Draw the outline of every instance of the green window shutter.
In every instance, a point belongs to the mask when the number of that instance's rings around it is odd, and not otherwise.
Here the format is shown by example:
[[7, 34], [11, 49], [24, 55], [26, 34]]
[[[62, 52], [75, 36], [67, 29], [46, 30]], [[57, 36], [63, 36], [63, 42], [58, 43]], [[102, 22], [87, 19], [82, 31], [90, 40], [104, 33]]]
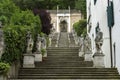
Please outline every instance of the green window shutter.
[[107, 15], [108, 23], [108, 27], [112, 27], [114, 24], [114, 13], [113, 6], [113, 2], [111, 0], [110, 4], [111, 5], [107, 7]]

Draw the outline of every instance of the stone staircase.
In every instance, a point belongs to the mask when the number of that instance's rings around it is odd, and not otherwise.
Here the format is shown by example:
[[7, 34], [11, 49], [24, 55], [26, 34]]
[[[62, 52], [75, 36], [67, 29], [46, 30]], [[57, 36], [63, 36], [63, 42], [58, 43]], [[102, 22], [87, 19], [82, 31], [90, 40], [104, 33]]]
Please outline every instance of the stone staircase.
[[93, 62], [91, 61], [84, 61], [84, 58], [82, 57], [78, 57], [78, 47], [69, 47], [71, 48], [65, 47], [49, 47], [51, 48], [47, 48], [48, 53], [48, 57], [46, 58], [45, 58], [43, 62], [38, 62], [36, 63], [36, 67], [34, 68], [20, 68], [18, 78], [18, 80], [27, 80], [25, 79], [32, 80], [42, 80], [44, 79], [49, 80], [47, 79], [55, 80], [57, 79], [62, 80], [60, 79], [69, 80], [74, 80], [76, 79], [85, 80], [89, 79], [94, 80], [108, 80], [106, 79], [111, 80], [111, 79], [114, 80], [119, 80], [120, 78], [120, 77], [116, 68], [93, 68]]
[[75, 41], [72, 33], [67, 34], [69, 35], [70, 42], [69, 43], [69, 47], [75, 47], [76, 45], [75, 46]]
[[61, 31], [59, 40], [58, 45], [60, 47], [68, 47], [69, 42], [68, 41], [68, 33], [66, 32], [62, 32]]
[[51, 47], [55, 47], [57, 43], [57, 40], [59, 33], [55, 33], [53, 37], [51, 43], [52, 41]]

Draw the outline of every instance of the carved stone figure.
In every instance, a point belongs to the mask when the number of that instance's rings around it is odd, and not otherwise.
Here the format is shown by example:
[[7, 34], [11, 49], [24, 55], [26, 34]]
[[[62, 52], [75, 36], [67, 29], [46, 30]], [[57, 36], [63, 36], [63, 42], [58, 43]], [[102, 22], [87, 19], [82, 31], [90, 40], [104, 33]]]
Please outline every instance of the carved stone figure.
[[33, 40], [30, 32], [28, 30], [27, 35], [27, 53], [32, 53], [33, 45]]
[[42, 37], [41, 41], [42, 43], [42, 48], [44, 48], [45, 50], [46, 46], [46, 41], [45, 37]]
[[39, 34], [38, 35], [37, 37], [36, 48], [38, 52], [41, 52], [41, 38]]
[[4, 27], [2, 26], [2, 22], [0, 20], [0, 28]]
[[95, 43], [97, 52], [102, 52], [101, 47], [103, 44], [103, 34], [100, 30], [100, 27], [99, 29], [98, 27], [97, 32], [95, 40]]
[[79, 50], [83, 52], [84, 50], [84, 41], [83, 37], [79, 37], [79, 45], [80, 49]]
[[4, 31], [0, 30], [0, 59], [2, 54], [3, 54], [4, 50], [4, 43], [3, 32]]
[[85, 51], [91, 51], [91, 40], [89, 36], [87, 34], [84, 41], [85, 49]]

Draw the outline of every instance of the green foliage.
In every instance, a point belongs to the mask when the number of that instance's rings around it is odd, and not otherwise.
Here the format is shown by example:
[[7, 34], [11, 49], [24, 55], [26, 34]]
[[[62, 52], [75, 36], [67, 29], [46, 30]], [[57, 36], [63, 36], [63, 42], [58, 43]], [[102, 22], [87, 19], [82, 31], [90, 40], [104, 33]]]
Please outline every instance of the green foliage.
[[79, 36], [83, 35], [84, 37], [87, 32], [86, 28], [87, 24], [86, 20], [79, 20], [79, 22], [74, 23], [74, 26], [73, 24], [74, 29], [77, 33], [78, 37]]
[[10, 19], [13, 14], [13, 13], [18, 12], [21, 10], [16, 6], [15, 5], [12, 1], [13, 0], [0, 0], [0, 18], [3, 22], [1, 23], [6, 24], [8, 24]]
[[32, 30], [29, 28], [33, 28], [31, 27], [26, 26], [14, 25], [9, 25], [5, 27], [4, 30], [4, 37], [5, 45], [6, 45], [4, 54], [3, 54], [1, 59], [3, 62], [7, 62], [11, 64], [12, 62], [19, 61], [22, 56], [22, 53], [24, 53], [26, 46], [26, 35], [28, 30]]
[[83, 18], [86, 18], [86, 0], [76, 0], [75, 5], [75, 9], [80, 10], [83, 16]]
[[45, 54], [46, 50], [42, 48], [41, 51], [43, 56]]
[[35, 8], [40, 9], [57, 9], [57, 5], [59, 5], [60, 9], [68, 9], [68, 6], [71, 6], [72, 10], [74, 8], [75, 4], [75, 0], [13, 0], [16, 4], [17, 5], [22, 9], [24, 10], [29, 9], [31, 10]]
[[6, 75], [10, 68], [10, 65], [7, 63], [0, 62], [0, 75]]
[[[36, 42], [37, 33], [38, 35], [41, 31], [41, 22], [39, 18], [39, 16], [34, 16], [34, 15], [31, 11], [27, 10], [28, 11], [17, 11], [13, 12], [15, 11], [11, 12], [13, 13], [9, 12], [13, 15], [9, 15], [9, 16], [5, 14], [2, 15], [2, 17], [0, 17], [0, 20], [6, 23], [7, 23], [3, 29], [4, 35], [5, 49], [4, 53], [1, 58], [2, 62], [6, 62], [11, 64], [12, 63], [16, 61], [18, 61], [22, 58], [22, 54], [25, 53], [26, 49], [26, 37], [27, 31], [30, 31], [32, 35], [34, 42]], [[12, 7], [10, 11], [15, 9], [14, 8], [14, 7]], [[35, 43], [34, 45], [34, 51], [35, 49]], [[6, 0], [9, 1], [11, 0]], [[11, 6], [10, 4], [9, 6]], [[8, 19], [8, 23], [7, 21]]]

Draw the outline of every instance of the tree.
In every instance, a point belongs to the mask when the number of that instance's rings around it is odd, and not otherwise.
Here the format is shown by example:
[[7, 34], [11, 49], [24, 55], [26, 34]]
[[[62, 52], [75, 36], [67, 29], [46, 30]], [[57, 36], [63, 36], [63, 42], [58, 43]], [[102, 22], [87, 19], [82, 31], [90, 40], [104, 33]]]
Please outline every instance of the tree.
[[82, 36], [81, 35], [85, 36], [87, 32], [86, 25], [87, 27], [87, 23], [86, 20], [79, 20], [78, 22], [74, 23], [73, 28], [74, 26], [75, 31], [76, 31], [78, 36]]
[[33, 11], [35, 15], [39, 15], [39, 16], [41, 20], [42, 27], [41, 31], [46, 34], [49, 35], [50, 33], [50, 31], [52, 27], [51, 21], [51, 17], [49, 13], [45, 10], [34, 9]]
[[57, 9], [57, 6], [58, 4], [61, 9], [68, 9], [68, 6], [70, 6], [73, 10], [75, 6], [75, 0], [13, 0], [16, 4], [17, 5], [23, 10], [27, 9], [31, 9], [31, 10], [35, 8], [40, 9]]
[[75, 9], [80, 10], [83, 16], [83, 18], [86, 18], [86, 0], [76, 0], [75, 5]]
[[15, 5], [11, 0], [0, 0], [0, 22], [1, 20], [3, 25], [8, 24], [10, 19], [13, 14], [13, 13], [18, 12], [21, 10], [16, 6]]

